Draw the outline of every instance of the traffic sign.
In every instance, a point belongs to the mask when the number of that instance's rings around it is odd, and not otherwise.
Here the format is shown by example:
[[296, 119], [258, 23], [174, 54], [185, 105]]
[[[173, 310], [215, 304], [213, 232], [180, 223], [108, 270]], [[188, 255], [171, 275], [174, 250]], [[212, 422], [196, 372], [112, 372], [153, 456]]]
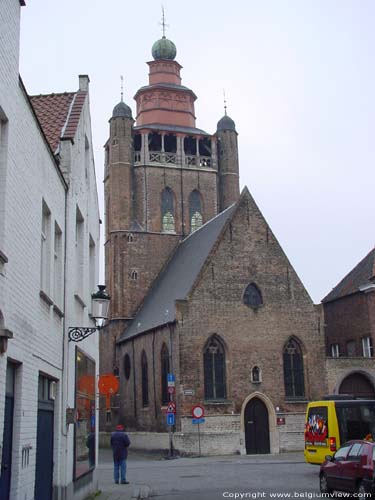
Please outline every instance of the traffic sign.
[[168, 386], [168, 393], [170, 394], [174, 394], [175, 392], [175, 388], [174, 386], [170, 386], [169, 388]]
[[176, 413], [176, 403], [172, 401], [171, 400], [168, 404], [167, 411], [167, 413], [172, 413], [172, 414]]
[[167, 413], [167, 425], [171, 426], [175, 424], [175, 414], [173, 413]]
[[200, 405], [195, 405], [192, 409], [192, 414], [193, 418], [198, 419], [200, 419], [204, 417], [204, 408]]
[[167, 381], [170, 382], [174, 382], [175, 380], [175, 375], [170, 373], [168, 373], [167, 376]]
[[193, 418], [192, 420], [192, 424], [201, 424], [205, 422], [205, 419], [203, 418]]

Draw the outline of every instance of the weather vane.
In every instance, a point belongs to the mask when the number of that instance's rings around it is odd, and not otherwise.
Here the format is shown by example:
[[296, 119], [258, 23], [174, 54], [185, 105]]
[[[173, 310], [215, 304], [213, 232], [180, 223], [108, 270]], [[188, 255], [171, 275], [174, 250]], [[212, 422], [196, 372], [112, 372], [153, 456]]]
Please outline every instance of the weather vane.
[[225, 89], [223, 89], [224, 105], [225, 115], [227, 115], [227, 104], [226, 100]]
[[162, 4], [162, 22], [158, 24], [161, 24], [163, 32], [163, 38], [165, 38], [166, 27], [170, 27], [168, 26], [170, 25], [166, 24], [166, 21], [164, 7]]
[[123, 88], [124, 79], [123, 75], [120, 76], [121, 84], [121, 102], [123, 102], [124, 86]]

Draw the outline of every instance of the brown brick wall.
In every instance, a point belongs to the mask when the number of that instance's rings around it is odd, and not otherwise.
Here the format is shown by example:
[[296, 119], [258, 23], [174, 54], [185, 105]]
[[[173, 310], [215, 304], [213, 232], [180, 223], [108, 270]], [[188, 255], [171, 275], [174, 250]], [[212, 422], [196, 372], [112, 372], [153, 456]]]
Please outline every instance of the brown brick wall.
[[188, 201], [190, 193], [195, 189], [199, 190], [202, 196], [203, 202], [203, 219], [205, 223], [217, 214], [217, 194], [216, 190], [217, 182], [216, 178], [217, 174], [215, 170], [207, 171], [201, 170], [190, 170], [178, 168], [146, 167], [135, 167], [136, 205], [136, 214], [137, 219], [147, 231], [158, 232], [162, 231], [161, 214], [161, 195], [163, 190], [167, 187], [171, 188], [175, 197], [175, 226], [177, 234], [188, 234], [190, 230], [189, 217], [189, 205]]
[[339, 344], [340, 356], [347, 356], [347, 342], [354, 340], [356, 349], [355, 356], [363, 356], [361, 337], [372, 336], [374, 347], [375, 343], [374, 327], [375, 323], [375, 293], [366, 293], [358, 293], [347, 296], [334, 301], [323, 304], [326, 329], [327, 347], [327, 355], [331, 357], [331, 352], [330, 348], [331, 344]]
[[[306, 399], [317, 399], [326, 393], [323, 333], [319, 329], [319, 318], [311, 300], [256, 206], [251, 199], [245, 198], [214, 251], [210, 260], [203, 269], [194, 290], [187, 300], [179, 301], [177, 309], [177, 323], [173, 338], [179, 354], [175, 360], [177, 419], [181, 416], [190, 416], [192, 406], [197, 403], [204, 404], [207, 415], [240, 414], [245, 398], [255, 391], [263, 392], [273, 403], [286, 413], [304, 412], [305, 403], [287, 401], [284, 394], [283, 367], [282, 354], [284, 345], [291, 335], [296, 336], [302, 344], [304, 357]], [[215, 334], [220, 336], [226, 347], [227, 404], [210, 404], [204, 401], [203, 348], [210, 335]], [[160, 415], [158, 403], [156, 414], [150, 400], [150, 409], [139, 411], [132, 423], [139, 430], [165, 430], [164, 415]], [[264, 305], [255, 311], [244, 305], [241, 299], [245, 288], [250, 281], [256, 282], [263, 293]], [[149, 333], [133, 339], [138, 360], [143, 347], [147, 350], [149, 360], [152, 355], [152, 343], [153, 333]], [[253, 384], [250, 380], [250, 371], [255, 364], [262, 369], [262, 384]], [[161, 331], [155, 335], [155, 345], [159, 351], [166, 332]], [[156, 367], [156, 383], [160, 385], [160, 360]], [[182, 394], [185, 389], [194, 389], [194, 397]], [[121, 348], [123, 352], [131, 347], [129, 341]], [[127, 402], [132, 400], [132, 396], [127, 393], [123, 396]], [[126, 420], [131, 415], [130, 404], [129, 413], [123, 413]], [[141, 401], [141, 393], [137, 392], [137, 402]], [[154, 382], [150, 372], [150, 386]], [[136, 378], [141, 376], [137, 367]], [[180, 430], [178, 419], [176, 430]]]

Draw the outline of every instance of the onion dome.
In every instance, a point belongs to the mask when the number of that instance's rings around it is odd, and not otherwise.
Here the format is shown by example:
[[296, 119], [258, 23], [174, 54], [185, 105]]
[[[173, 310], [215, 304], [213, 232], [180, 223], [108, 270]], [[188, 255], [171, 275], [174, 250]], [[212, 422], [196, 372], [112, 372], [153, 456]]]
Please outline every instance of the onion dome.
[[131, 118], [132, 120], [132, 113], [131, 108], [122, 101], [121, 101], [114, 107], [112, 115], [112, 118], [120, 118], [118, 117], [127, 118]]
[[175, 44], [164, 36], [155, 42], [152, 47], [152, 55], [155, 60], [163, 59], [174, 60], [177, 52]]
[[219, 121], [217, 124], [217, 131], [228, 130], [232, 131], [236, 131], [235, 127], [235, 123], [229, 116], [225, 115], [219, 120]]

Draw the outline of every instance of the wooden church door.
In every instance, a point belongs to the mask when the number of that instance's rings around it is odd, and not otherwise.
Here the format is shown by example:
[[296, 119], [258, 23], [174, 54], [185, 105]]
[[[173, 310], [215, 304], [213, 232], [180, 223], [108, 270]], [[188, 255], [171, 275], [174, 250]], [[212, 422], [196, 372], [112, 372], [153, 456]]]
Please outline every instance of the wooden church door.
[[245, 429], [246, 451], [247, 454], [263, 454], [270, 453], [269, 427], [268, 412], [265, 404], [259, 398], [252, 398], [246, 406], [244, 414]]

